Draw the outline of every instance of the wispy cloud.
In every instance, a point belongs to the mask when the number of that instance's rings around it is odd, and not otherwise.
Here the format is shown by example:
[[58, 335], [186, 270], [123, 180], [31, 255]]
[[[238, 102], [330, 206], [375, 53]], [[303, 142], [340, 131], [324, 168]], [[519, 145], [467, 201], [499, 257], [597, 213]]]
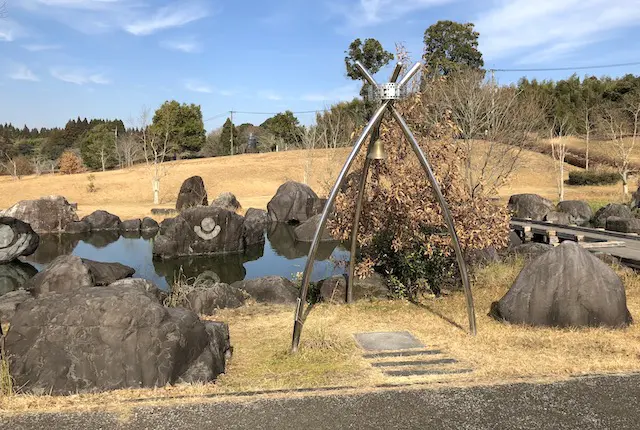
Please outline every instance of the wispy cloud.
[[283, 99], [283, 97], [278, 93], [272, 90], [263, 90], [258, 92], [258, 97], [273, 101], [279, 101]]
[[201, 44], [194, 40], [166, 40], [160, 43], [160, 45], [165, 48], [170, 50], [179, 51], [187, 53], [196, 53], [201, 52], [202, 48]]
[[430, 8], [455, 1], [456, 0], [344, 0], [341, 2], [334, 2], [329, 5], [334, 12], [343, 15], [346, 20], [347, 26], [351, 28], [372, 26], [386, 22], [395, 20], [413, 12]]
[[62, 49], [62, 45], [58, 45], [36, 44], [29, 44], [27, 45], [23, 45], [23, 48], [31, 52], [38, 52], [52, 50], [57, 50]]
[[185, 89], [189, 91], [208, 94], [213, 93], [213, 88], [210, 86], [201, 82], [195, 81], [186, 81], [185, 84]]
[[8, 78], [15, 80], [21, 80], [25, 81], [38, 82], [40, 79], [25, 65], [19, 64], [21, 65], [16, 65], [13, 69], [13, 71], [8, 74]]
[[346, 85], [326, 91], [310, 93], [302, 95], [300, 99], [304, 101], [321, 102], [334, 102], [347, 101], [351, 100], [359, 94], [359, 87], [356, 83]]
[[128, 32], [135, 35], [142, 36], [152, 34], [158, 31], [170, 28], [180, 27], [208, 16], [210, 11], [201, 3], [187, 3], [179, 2], [159, 9], [149, 17], [138, 19], [123, 27]]
[[614, 32], [631, 27], [640, 27], [640, 0], [535, 0], [515, 0], [509, 1], [493, 0], [491, 5], [474, 21], [480, 34], [480, 48], [486, 58], [491, 59], [522, 55], [520, 62], [532, 63], [549, 61], [588, 45], [602, 41], [610, 37]]
[[91, 72], [81, 69], [53, 68], [49, 71], [53, 77], [64, 82], [71, 83], [78, 85], [92, 84], [107, 85], [111, 83], [111, 80], [107, 78], [104, 74], [100, 73]]
[[27, 36], [26, 30], [20, 25], [16, 22], [8, 19], [0, 19], [0, 42], [12, 42], [17, 39], [23, 37]]

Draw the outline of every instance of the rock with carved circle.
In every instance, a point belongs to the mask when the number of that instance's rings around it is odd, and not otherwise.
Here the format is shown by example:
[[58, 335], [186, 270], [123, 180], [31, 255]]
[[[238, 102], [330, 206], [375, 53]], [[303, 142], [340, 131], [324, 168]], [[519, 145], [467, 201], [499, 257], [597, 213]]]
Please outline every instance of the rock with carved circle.
[[25, 256], [33, 254], [39, 245], [39, 236], [33, 230], [29, 224], [14, 218], [8, 217], [0, 217], [0, 264], [11, 262], [21, 256]]

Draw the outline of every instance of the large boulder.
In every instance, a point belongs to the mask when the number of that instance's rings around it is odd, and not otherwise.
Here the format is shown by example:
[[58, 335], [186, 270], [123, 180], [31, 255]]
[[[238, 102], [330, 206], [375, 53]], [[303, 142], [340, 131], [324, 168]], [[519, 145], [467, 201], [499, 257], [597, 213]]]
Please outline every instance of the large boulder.
[[20, 289], [0, 296], [0, 324], [5, 324], [10, 323], [13, 316], [16, 310], [19, 305], [32, 297], [30, 293], [22, 289]]
[[[380, 275], [375, 273], [364, 279], [355, 278], [354, 282], [352, 296], [355, 301], [369, 299], [387, 299], [389, 292], [385, 279]], [[325, 302], [338, 304], [342, 304], [346, 302], [346, 285], [347, 283], [346, 276], [333, 276], [318, 283], [320, 298]]]
[[529, 218], [538, 221], [542, 221], [548, 213], [554, 210], [554, 206], [551, 201], [535, 194], [517, 194], [510, 197], [508, 204], [508, 208], [515, 218]]
[[38, 273], [37, 269], [29, 264], [18, 260], [16, 261], [4, 264], [0, 264], [0, 296], [13, 291], [17, 290], [22, 287], [32, 278]]
[[625, 290], [621, 280], [612, 269], [575, 242], [566, 241], [525, 266], [508, 292], [500, 301], [492, 305], [492, 316], [511, 323], [538, 326], [578, 327], [595, 326], [624, 327], [631, 323], [631, 316], [627, 308]]
[[220, 253], [231, 253], [244, 251], [247, 247], [264, 242], [264, 233], [253, 225], [245, 224], [245, 218], [233, 212], [214, 206], [207, 207], [197, 207], [184, 210], [178, 217], [164, 221], [161, 225], [160, 234], [153, 243], [153, 255], [165, 258], [184, 256], [205, 255]]
[[322, 206], [316, 193], [307, 185], [292, 181], [288, 181], [279, 187], [276, 193], [267, 206], [268, 213], [272, 221], [278, 222], [295, 223], [301, 223], [322, 211]]
[[587, 226], [593, 216], [593, 211], [590, 205], [584, 201], [572, 200], [574, 201], [563, 201], [557, 204], [556, 210], [559, 212], [565, 213], [569, 215], [570, 224], [575, 224], [579, 226]]
[[102, 210], [98, 210], [83, 218], [81, 220], [87, 223], [91, 226], [91, 231], [116, 231], [120, 229], [121, 221], [119, 217], [106, 211]]
[[202, 284], [195, 286], [188, 291], [184, 300], [182, 306], [187, 308], [200, 315], [214, 315], [218, 309], [237, 308], [242, 306], [246, 299], [246, 294], [238, 288], [224, 283], [210, 283], [208, 284]]
[[144, 232], [157, 232], [159, 229], [159, 224], [154, 219], [147, 217], [146, 217], [142, 219], [141, 226], [141, 231]]
[[555, 211], [551, 211], [544, 216], [544, 221], [558, 225], [571, 225], [571, 218], [569, 214]]
[[[321, 219], [322, 214], [317, 214], [310, 218], [306, 221], [295, 228], [294, 232], [296, 240], [302, 242], [312, 242]], [[332, 237], [330, 233], [327, 228], [325, 228], [321, 237], [321, 242], [335, 241], [336, 239]]]
[[617, 204], [611, 203], [599, 209], [594, 216], [592, 220], [592, 224], [597, 228], [604, 228], [606, 225], [607, 219], [611, 217], [625, 218], [626, 219], [633, 218], [633, 215], [631, 211], [628, 206], [621, 204]]
[[194, 176], [185, 180], [182, 185], [179, 192], [176, 204], [176, 210], [181, 211], [190, 208], [200, 206], [208, 206], [208, 201], [207, 194], [203, 179], [199, 176]]
[[36, 250], [39, 244], [39, 236], [33, 230], [30, 225], [15, 218], [0, 216], [0, 264], [11, 262], [21, 256], [27, 256], [33, 254]]
[[612, 216], [612, 217], [607, 218], [605, 228], [610, 231], [626, 233], [640, 233], [640, 219], [634, 218], [621, 218]]
[[270, 221], [270, 219], [267, 211], [260, 209], [253, 208], [249, 208], [245, 214], [245, 222], [250, 223], [257, 227], [265, 230]]
[[95, 286], [89, 268], [83, 262], [80, 257], [63, 255], [56, 258], [42, 271], [29, 280], [23, 287], [31, 292], [36, 297], [42, 294], [49, 293], [64, 293]]
[[167, 292], [158, 288], [154, 283], [148, 280], [139, 278], [125, 278], [116, 281], [108, 285], [109, 288], [116, 287], [124, 287], [134, 289], [136, 288], [151, 294], [152, 295], [157, 298], [160, 303], [163, 303], [167, 296]]
[[257, 302], [263, 303], [286, 304], [291, 304], [296, 303], [298, 295], [298, 288], [288, 279], [278, 276], [267, 276], [260, 278], [235, 282], [231, 286], [244, 291]]
[[17, 308], [6, 337], [6, 350], [9, 357], [11, 373], [16, 385], [26, 392], [61, 395], [129, 388], [158, 387], [181, 382], [204, 383], [212, 381], [225, 370], [226, 358], [230, 351], [228, 328], [225, 324], [202, 322], [195, 313], [185, 309], [164, 307], [154, 295], [141, 289], [124, 286], [114, 286], [107, 288], [91, 288], [63, 294], [48, 295], [25, 301]]
[[33, 230], [37, 233], [63, 232], [68, 224], [74, 221], [78, 221], [78, 217], [74, 208], [64, 197], [58, 196], [49, 196], [34, 200], [28, 200], [20, 201], [8, 209], [0, 213], [0, 216], [4, 216], [16, 218], [30, 225]]
[[82, 263], [87, 267], [92, 277], [94, 286], [104, 286], [109, 285], [119, 280], [132, 277], [135, 273], [135, 269], [125, 265], [118, 263], [99, 262], [87, 259], [82, 259]]
[[88, 222], [84, 221], [75, 221], [68, 224], [65, 228], [65, 233], [70, 234], [86, 234], [91, 232], [91, 226]]
[[135, 219], [131, 220], [126, 220], [121, 222], [120, 227], [120, 231], [123, 232], [139, 232], [141, 229], [142, 221], [139, 219]]
[[213, 206], [217, 206], [235, 213], [237, 211], [241, 208], [241, 205], [237, 199], [235, 195], [230, 192], [224, 192], [217, 197], [211, 204]]

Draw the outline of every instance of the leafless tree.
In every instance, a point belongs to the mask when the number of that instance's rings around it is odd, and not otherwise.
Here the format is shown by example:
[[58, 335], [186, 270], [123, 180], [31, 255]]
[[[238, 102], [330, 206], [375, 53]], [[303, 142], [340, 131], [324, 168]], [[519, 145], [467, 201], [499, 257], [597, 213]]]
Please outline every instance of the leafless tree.
[[586, 104], [582, 108], [582, 112], [584, 124], [583, 124], [585, 131], [585, 141], [586, 145], [585, 152], [585, 170], [589, 171], [589, 156], [590, 142], [591, 132], [594, 131], [594, 117], [593, 113], [595, 109], [593, 106]]
[[631, 139], [625, 137], [630, 134], [630, 130], [638, 127], [638, 114], [635, 115], [635, 123], [629, 120], [628, 114], [634, 112], [633, 106], [628, 105], [623, 108], [618, 107], [611, 104], [603, 108], [599, 119], [601, 128], [610, 140], [615, 153], [615, 165], [623, 183], [623, 194], [628, 195], [629, 189], [628, 184], [629, 180], [629, 176], [632, 172], [631, 165], [631, 158], [636, 141], [635, 134]]
[[153, 195], [153, 204], [160, 204], [160, 182], [168, 173], [168, 169], [165, 163], [169, 152], [169, 136], [175, 120], [160, 126], [156, 126], [151, 123], [151, 114], [149, 109], [143, 108], [139, 116], [137, 126], [141, 131], [139, 137], [147, 167], [151, 174]]
[[0, 167], [2, 167], [4, 171], [10, 175], [15, 180], [20, 179], [18, 172], [17, 158], [11, 155], [6, 151], [0, 151]]
[[551, 130], [557, 130], [557, 136], [551, 139], [552, 152], [552, 156], [557, 174], [556, 181], [557, 183], [559, 200], [563, 202], [565, 193], [564, 186], [565, 161], [567, 153], [567, 143], [566, 136], [570, 134], [571, 130], [569, 130], [569, 118], [566, 116], [561, 118], [554, 118]]
[[300, 140], [306, 153], [305, 156], [304, 166], [303, 183], [308, 184], [310, 183], [311, 175], [313, 167], [313, 153], [318, 143], [318, 139], [319, 135], [317, 126], [305, 126], [300, 128]]
[[431, 82], [423, 95], [424, 104], [428, 118], [434, 124], [438, 124], [444, 119], [450, 120], [456, 128], [455, 142], [458, 147], [463, 163], [466, 184], [472, 197], [492, 195], [509, 180], [516, 168], [522, 151], [536, 138], [533, 132], [543, 120], [544, 114], [540, 101], [519, 91], [514, 87], [505, 87], [499, 88], [492, 83], [485, 80], [482, 72], [468, 71]]
[[120, 138], [118, 145], [120, 153], [119, 159], [120, 157], [122, 159], [123, 167], [132, 167], [140, 158], [142, 151], [143, 153], [142, 147], [141, 140], [131, 133], [127, 133], [125, 136]]

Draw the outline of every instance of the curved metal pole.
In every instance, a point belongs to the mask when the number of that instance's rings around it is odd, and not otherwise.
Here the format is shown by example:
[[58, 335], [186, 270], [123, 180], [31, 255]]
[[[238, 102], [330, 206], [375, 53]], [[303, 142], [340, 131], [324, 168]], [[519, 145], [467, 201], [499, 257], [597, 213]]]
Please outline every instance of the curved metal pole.
[[360, 219], [365, 192], [367, 177], [372, 161], [367, 156], [363, 169], [362, 175], [360, 179], [359, 189], [353, 223], [351, 238], [350, 258], [346, 292], [346, 303], [353, 303], [353, 289], [355, 266], [356, 258], [357, 238]]
[[297, 305], [295, 315], [291, 352], [296, 352], [298, 348], [303, 323], [301, 319], [302, 317], [312, 271], [315, 258], [322, 234], [325, 228], [328, 217], [334, 203], [336, 197], [343, 183], [347, 173], [368, 136], [384, 113], [390, 105], [391, 101], [385, 101], [374, 114], [360, 136], [342, 169], [324, 207], [319, 224], [316, 230], [306, 262], [299, 296], [297, 300]]
[[413, 149], [424, 169], [433, 188], [442, 209], [443, 215], [451, 237], [464, 288], [466, 299], [470, 333], [475, 336], [477, 332], [473, 298], [466, 265], [453, 220], [447, 203], [443, 195], [440, 187], [428, 161], [425, 155], [411, 131], [401, 115], [392, 105], [390, 109], [395, 119], [401, 127], [405, 136], [409, 141]]

